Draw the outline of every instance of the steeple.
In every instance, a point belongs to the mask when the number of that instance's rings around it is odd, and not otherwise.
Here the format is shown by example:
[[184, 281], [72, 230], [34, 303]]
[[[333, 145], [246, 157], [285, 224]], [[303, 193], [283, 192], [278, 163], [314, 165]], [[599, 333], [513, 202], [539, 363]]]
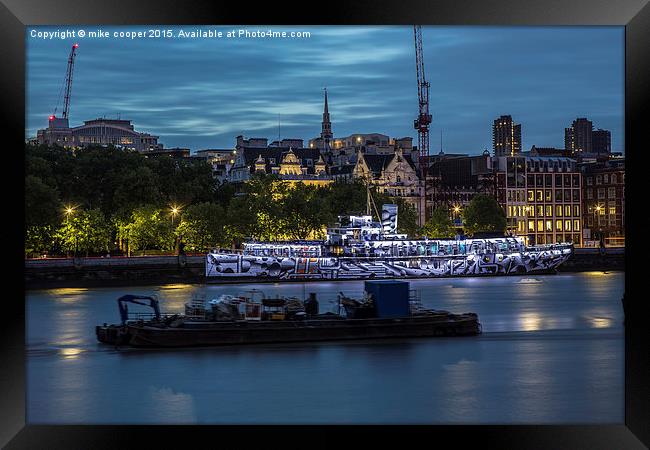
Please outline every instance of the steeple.
[[333, 137], [330, 120], [328, 108], [328, 103], [327, 90], [328, 89], [324, 88], [324, 109], [322, 122], [322, 126], [321, 137], [325, 143], [324, 147], [326, 151], [330, 149], [330, 141]]

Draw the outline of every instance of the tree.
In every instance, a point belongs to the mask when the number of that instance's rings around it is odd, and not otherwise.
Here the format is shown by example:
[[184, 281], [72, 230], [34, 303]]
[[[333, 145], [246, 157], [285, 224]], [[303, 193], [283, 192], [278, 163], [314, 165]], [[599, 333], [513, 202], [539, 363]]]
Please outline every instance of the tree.
[[366, 185], [358, 179], [351, 183], [340, 182], [338, 181], [328, 185], [322, 190], [323, 208], [325, 215], [324, 223], [332, 223], [337, 220], [337, 216], [354, 215], [365, 213], [367, 204], [367, 192]]
[[25, 257], [34, 257], [46, 253], [53, 247], [54, 241], [54, 231], [51, 225], [42, 225], [38, 226], [27, 226], [25, 234]]
[[195, 251], [207, 251], [216, 246], [220, 246], [227, 245], [227, 238], [224, 230], [225, 216], [224, 209], [218, 204], [206, 202], [188, 206], [182, 213], [181, 221], [175, 231], [181, 242], [185, 243], [187, 249]]
[[61, 212], [61, 203], [56, 188], [44, 183], [41, 178], [33, 175], [27, 175], [25, 178], [25, 221], [26, 227], [55, 225], [59, 220]]
[[75, 211], [65, 218], [57, 231], [55, 236], [62, 250], [70, 252], [85, 251], [86, 255], [92, 252], [107, 252], [110, 246], [111, 234], [111, 228], [100, 209], [94, 209], [85, 211]]
[[480, 194], [475, 196], [462, 213], [465, 226], [465, 230], [468, 234], [472, 235], [478, 232], [505, 232], [507, 225], [506, 216], [502, 209], [495, 199], [490, 195]]
[[227, 233], [231, 240], [238, 242], [247, 237], [265, 241], [285, 239], [282, 233], [282, 214], [281, 201], [288, 191], [287, 183], [280, 181], [275, 175], [255, 175], [244, 185], [242, 194], [231, 198], [228, 209], [228, 221], [226, 225]]
[[455, 236], [455, 230], [446, 208], [435, 208], [429, 220], [427, 221], [422, 229], [422, 233], [429, 238], [447, 238]]
[[[413, 205], [402, 198], [396, 197], [391, 201], [398, 206], [398, 233], [406, 234], [410, 237], [416, 237], [419, 231], [417, 210]], [[382, 207], [378, 205], [378, 209]]]
[[282, 223], [281, 234], [292, 239], [306, 239], [318, 237], [322, 237], [322, 229], [328, 218], [328, 215], [324, 208], [324, 202], [320, 189], [314, 186], [309, 186], [302, 183], [296, 183], [285, 190], [280, 198], [280, 215], [279, 219]]
[[138, 208], [131, 213], [131, 221], [126, 225], [125, 230], [129, 243], [130, 248], [136, 250], [142, 250], [144, 256], [146, 249], [174, 250], [174, 238], [171, 221], [171, 217], [160, 209], [152, 205], [142, 207]]

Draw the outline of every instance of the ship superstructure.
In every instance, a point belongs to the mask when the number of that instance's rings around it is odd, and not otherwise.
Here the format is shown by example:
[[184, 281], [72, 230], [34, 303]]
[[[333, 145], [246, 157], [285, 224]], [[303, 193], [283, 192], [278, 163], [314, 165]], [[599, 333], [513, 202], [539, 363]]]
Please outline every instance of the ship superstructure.
[[397, 232], [397, 205], [386, 204], [382, 206], [381, 221], [374, 221], [371, 215], [339, 217], [339, 223], [327, 229], [327, 239], [322, 241], [260, 242], [246, 242], [241, 252], [215, 250], [206, 256], [206, 280], [234, 277], [282, 279], [286, 280], [327, 279], [350, 279], [494, 275], [536, 273], [552, 271], [572, 255], [573, 247], [571, 243], [528, 247], [522, 238], [515, 236], [480, 239], [410, 239], [405, 235]]

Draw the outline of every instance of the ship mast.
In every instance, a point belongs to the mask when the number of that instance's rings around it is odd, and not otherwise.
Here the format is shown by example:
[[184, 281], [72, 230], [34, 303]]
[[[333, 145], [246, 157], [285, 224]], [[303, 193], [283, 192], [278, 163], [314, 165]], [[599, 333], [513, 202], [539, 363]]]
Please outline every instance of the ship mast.
[[371, 206], [373, 207], [379, 221], [381, 222], [381, 216], [379, 213], [371, 193], [369, 184], [366, 184], [367, 192], [367, 207], [366, 214], [372, 216]]

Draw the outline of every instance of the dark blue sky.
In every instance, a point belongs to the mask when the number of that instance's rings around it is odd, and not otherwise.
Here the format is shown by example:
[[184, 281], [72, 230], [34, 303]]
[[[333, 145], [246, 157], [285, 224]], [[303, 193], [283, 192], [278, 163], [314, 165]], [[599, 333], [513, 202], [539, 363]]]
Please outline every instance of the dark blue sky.
[[[34, 136], [38, 128], [44, 128], [59, 99], [58, 115], [62, 109], [62, 89], [70, 46], [78, 41], [70, 114], [71, 127], [96, 117], [131, 119], [137, 130], [155, 134], [166, 147], [232, 148], [236, 136], [277, 138], [279, 113], [281, 115], [281, 137], [308, 139], [319, 135], [322, 110], [322, 87], [328, 88], [332, 125], [335, 136], [378, 132], [394, 137], [412, 136], [418, 142], [413, 123], [417, 110], [413, 33], [411, 26], [362, 27], [322, 26], [269, 27], [265, 26], [171, 27], [172, 32], [215, 29], [225, 32], [234, 29], [289, 31], [310, 31], [311, 38], [158, 39], [80, 38], [44, 40], [30, 36], [31, 31], [75, 30], [138, 31], [154, 27], [27, 27], [27, 136]], [[624, 27], [448, 27], [423, 27], [423, 46], [433, 119], [431, 135], [432, 154], [439, 151], [441, 129], [445, 152], [479, 153], [485, 148], [492, 149], [491, 122], [501, 114], [510, 114], [522, 127], [523, 150], [529, 150], [532, 145], [564, 147], [564, 129], [577, 117], [588, 117], [596, 127], [612, 130], [612, 151], [624, 151]]]

